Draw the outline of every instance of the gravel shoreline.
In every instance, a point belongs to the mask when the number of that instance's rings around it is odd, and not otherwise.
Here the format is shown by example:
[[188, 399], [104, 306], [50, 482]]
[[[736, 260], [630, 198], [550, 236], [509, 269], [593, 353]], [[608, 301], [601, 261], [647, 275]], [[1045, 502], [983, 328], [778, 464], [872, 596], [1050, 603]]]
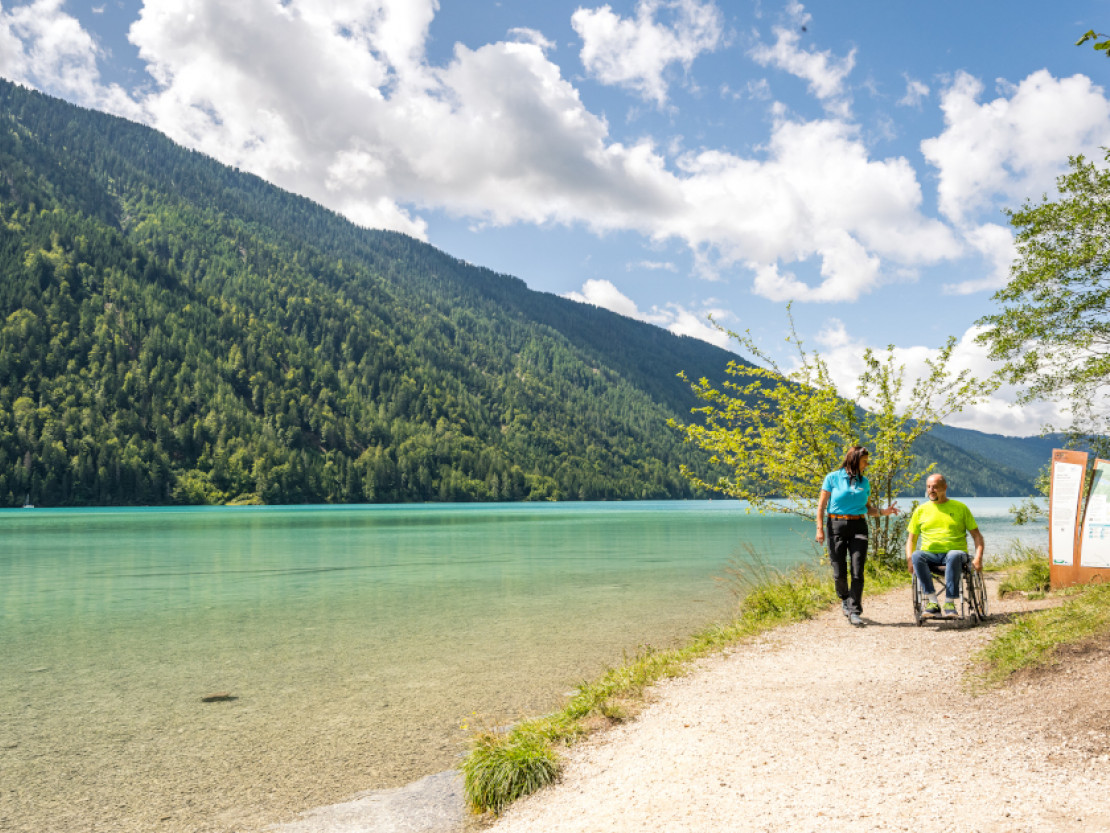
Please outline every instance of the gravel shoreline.
[[972, 696], [961, 683], [968, 659], [1006, 614], [1046, 604], [1016, 600], [998, 601], [990, 585], [993, 618], [987, 626], [969, 627], [951, 622], [915, 627], [905, 588], [865, 600], [865, 629], [851, 629], [838, 611], [780, 629], [701, 663], [695, 673], [655, 686], [650, 703], [636, 720], [599, 734], [567, 752], [560, 782], [516, 803], [487, 829], [493, 833], [601, 833], [605, 831], [883, 831], [940, 829], [955, 832], [1110, 831], [1110, 742], [1108, 738], [1110, 651], [1101, 647], [1068, 663], [1065, 671], [1036, 675], [998, 691]]

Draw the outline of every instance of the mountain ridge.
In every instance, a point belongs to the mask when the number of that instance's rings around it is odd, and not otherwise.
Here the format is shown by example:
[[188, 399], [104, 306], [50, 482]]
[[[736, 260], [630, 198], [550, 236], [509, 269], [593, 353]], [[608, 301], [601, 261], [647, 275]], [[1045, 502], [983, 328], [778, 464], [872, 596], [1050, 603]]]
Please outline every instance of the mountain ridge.
[[[155, 130], [0, 81], [0, 317], [0, 504], [19, 505], [27, 495], [40, 505], [181, 503], [690, 498], [699, 496], [679, 474], [680, 463], [704, 469], [707, 462], [665, 425], [670, 416], [685, 420], [697, 402], [677, 372], [720, 379], [735, 353], [609, 311], [529, 289], [522, 280], [473, 265], [398, 232], [361, 229], [327, 208], [177, 145]], [[1032, 489], [1031, 451], [1019, 440], [984, 435], [980, 446], [1005, 452], [1012, 465], [977, 455], [967, 480], [980, 493], [1024, 494]], [[918, 447], [962, 472], [961, 456], [976, 455], [972, 438], [956, 433]]]

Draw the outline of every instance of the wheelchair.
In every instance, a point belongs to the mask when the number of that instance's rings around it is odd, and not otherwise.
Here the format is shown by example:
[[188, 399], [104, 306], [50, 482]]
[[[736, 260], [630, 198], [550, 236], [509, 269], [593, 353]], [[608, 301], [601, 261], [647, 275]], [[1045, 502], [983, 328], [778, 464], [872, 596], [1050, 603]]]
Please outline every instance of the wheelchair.
[[[915, 572], [913, 576], [911, 589], [915, 622], [919, 627], [929, 620], [940, 621], [970, 620], [973, 625], [985, 621], [989, 614], [989, 602], [984, 580], [981, 572], [975, 570], [969, 557], [963, 563], [961, 579], [961, 595], [957, 607], [957, 614], [955, 618], [941, 614], [930, 614], [925, 612], [926, 598]], [[934, 575], [934, 585], [943, 591], [945, 579], [945, 565], [936, 565], [929, 570]]]

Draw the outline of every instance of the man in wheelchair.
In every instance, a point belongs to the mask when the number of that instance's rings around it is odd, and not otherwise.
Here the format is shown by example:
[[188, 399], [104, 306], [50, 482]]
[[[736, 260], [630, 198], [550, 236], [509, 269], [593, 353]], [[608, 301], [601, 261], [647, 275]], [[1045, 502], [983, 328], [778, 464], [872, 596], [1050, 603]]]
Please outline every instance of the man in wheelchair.
[[977, 573], [981, 570], [984, 550], [984, 540], [973, 515], [965, 504], [947, 498], [947, 483], [943, 474], [935, 473], [926, 478], [926, 493], [929, 502], [917, 507], [910, 519], [906, 547], [907, 566], [916, 577], [925, 597], [924, 614], [934, 616], [942, 613], [934, 588], [932, 570], [943, 565], [946, 590], [946, 598], [942, 615], [955, 617], [960, 599], [960, 587], [964, 564], [968, 558], [966, 535], [970, 534], [975, 544], [975, 554], [972, 565]]

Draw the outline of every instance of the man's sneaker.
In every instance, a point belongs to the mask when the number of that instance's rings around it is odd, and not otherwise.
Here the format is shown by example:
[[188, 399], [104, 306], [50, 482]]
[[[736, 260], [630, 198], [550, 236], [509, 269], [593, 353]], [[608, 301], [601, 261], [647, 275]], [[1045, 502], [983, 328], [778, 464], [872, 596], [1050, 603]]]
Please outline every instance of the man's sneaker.
[[941, 611], [940, 605], [936, 602], [926, 602], [924, 609], [925, 614], [930, 615], [939, 615]]
[[849, 605], [849, 601], [846, 599], [842, 601], [842, 609], [843, 613], [846, 617], [850, 617], [851, 611]]
[[945, 603], [943, 610], [945, 616], [950, 617], [955, 617], [957, 614], [956, 608], [954, 602], [950, 601]]
[[864, 624], [859, 614], [853, 612], [848, 616], [849, 622], [852, 626], [860, 627]]

